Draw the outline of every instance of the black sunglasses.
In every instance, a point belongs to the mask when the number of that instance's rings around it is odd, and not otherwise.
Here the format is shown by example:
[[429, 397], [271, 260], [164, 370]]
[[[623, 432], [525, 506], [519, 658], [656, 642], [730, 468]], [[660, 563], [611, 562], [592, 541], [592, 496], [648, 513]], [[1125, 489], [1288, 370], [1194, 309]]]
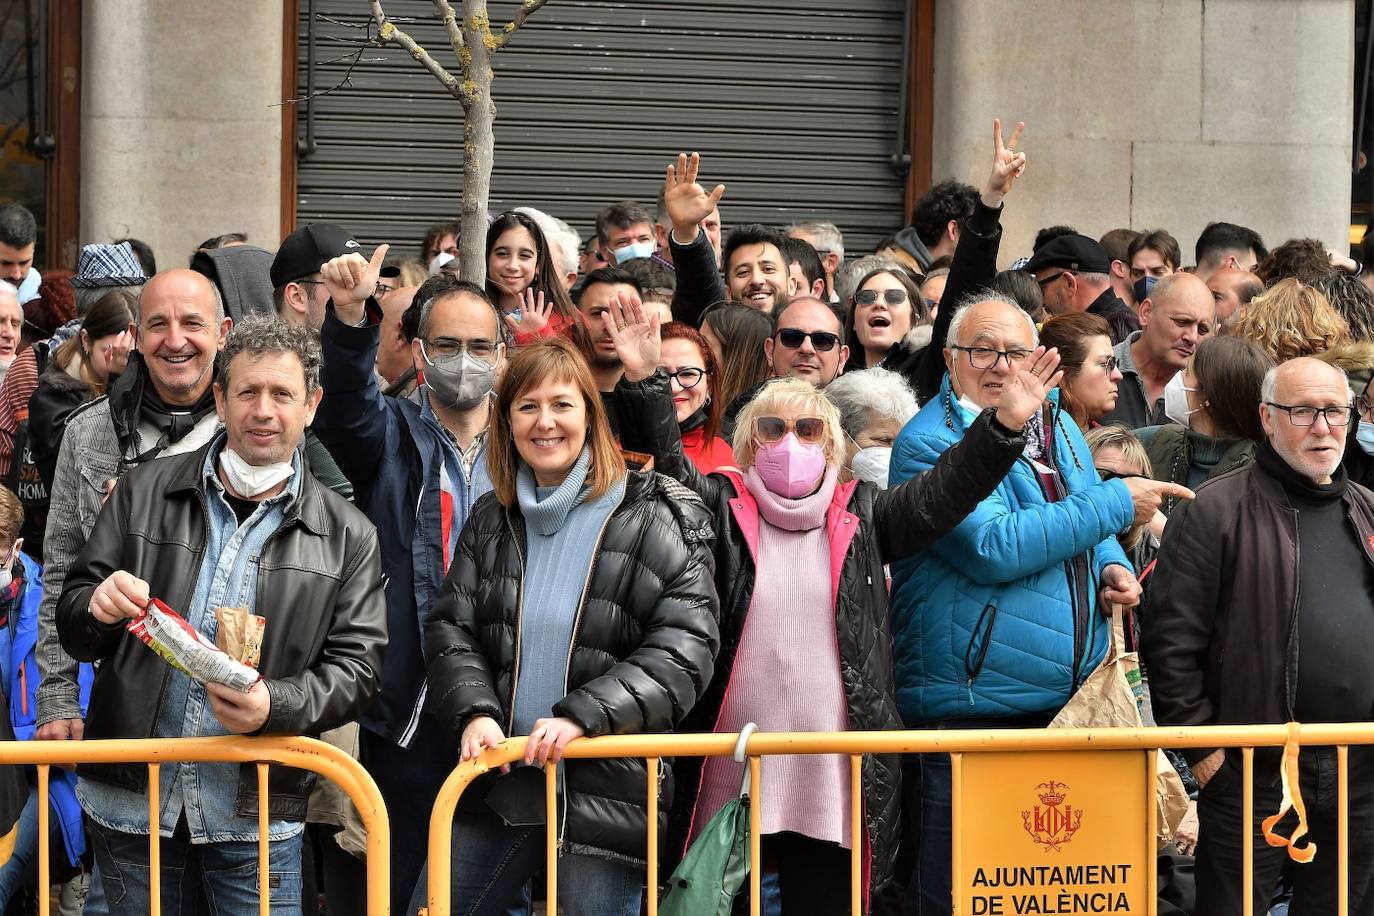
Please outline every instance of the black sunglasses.
[[782, 328], [777, 331], [776, 335], [780, 343], [790, 349], [799, 349], [806, 339], [810, 338], [812, 346], [816, 352], [827, 352], [833, 349], [840, 341], [839, 336], [833, 333], [820, 331], [808, 332], [793, 328]]
[[[889, 306], [899, 305], [907, 301], [908, 295], [905, 290], [893, 288], [881, 292], [882, 299]], [[879, 300], [880, 291], [875, 290], [864, 290], [855, 294], [854, 300], [857, 305], [870, 306], [876, 304]]]

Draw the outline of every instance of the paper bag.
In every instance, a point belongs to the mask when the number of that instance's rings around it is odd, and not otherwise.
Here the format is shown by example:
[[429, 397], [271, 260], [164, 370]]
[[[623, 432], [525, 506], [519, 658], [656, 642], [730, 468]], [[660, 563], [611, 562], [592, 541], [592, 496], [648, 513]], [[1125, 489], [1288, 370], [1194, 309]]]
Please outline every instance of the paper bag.
[[236, 660], [254, 668], [259, 667], [263, 635], [265, 628], [265, 618], [249, 613], [246, 608], [217, 607], [215, 611], [217, 626], [215, 640], [217, 647]]
[[[1138, 702], [1143, 690], [1137, 654], [1125, 652], [1122, 613], [1120, 605], [1112, 605], [1112, 643], [1102, 663], [1083, 683], [1050, 724], [1050, 728], [1087, 728], [1140, 727], [1142, 723]], [[1181, 780], [1165, 754], [1156, 755], [1156, 798], [1158, 810], [1158, 840], [1161, 848], [1173, 844], [1176, 831], [1187, 810], [1189, 799]]]

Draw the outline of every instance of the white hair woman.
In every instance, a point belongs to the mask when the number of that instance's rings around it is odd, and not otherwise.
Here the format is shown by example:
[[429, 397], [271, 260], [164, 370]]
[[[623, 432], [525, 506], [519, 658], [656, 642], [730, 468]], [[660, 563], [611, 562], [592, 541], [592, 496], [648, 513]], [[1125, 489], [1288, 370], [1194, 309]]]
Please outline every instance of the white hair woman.
[[840, 413], [841, 426], [846, 438], [846, 456], [841, 475], [842, 482], [857, 477], [886, 490], [892, 446], [900, 430], [918, 411], [915, 394], [899, 373], [877, 367], [843, 374], [824, 389], [825, 395]]
[[[1025, 445], [1020, 430], [1058, 379], [1056, 355], [1036, 351], [1003, 394], [996, 421], [986, 414], [928, 475], [884, 491], [863, 480], [840, 481], [849, 451], [840, 413], [819, 389], [803, 379], [782, 378], [766, 383], [738, 417], [733, 444], [737, 467], [703, 476], [683, 453], [667, 375], [660, 370], [658, 318], [647, 317], [637, 299], [614, 299], [604, 320], [626, 371], [617, 393], [623, 446], [653, 455], [658, 471], [675, 478], [700, 495], [716, 518], [715, 575], [721, 603], [721, 651], [710, 687], [684, 724], [685, 730], [734, 732], [751, 720], [767, 731], [832, 731], [900, 728], [894, 693], [884, 564], [916, 553], [956, 526], [1005, 476]], [[769, 787], [760, 800], [764, 850], [778, 865], [783, 914], [849, 913], [850, 766], [841, 756], [779, 756], [764, 759], [764, 779]], [[867, 856], [865, 896], [880, 892], [892, 877], [900, 803], [896, 757], [868, 756], [862, 763]], [[670, 820], [670, 840], [692, 837], [738, 789], [738, 767], [713, 757], [695, 782], [690, 761], [676, 762], [682, 792]]]

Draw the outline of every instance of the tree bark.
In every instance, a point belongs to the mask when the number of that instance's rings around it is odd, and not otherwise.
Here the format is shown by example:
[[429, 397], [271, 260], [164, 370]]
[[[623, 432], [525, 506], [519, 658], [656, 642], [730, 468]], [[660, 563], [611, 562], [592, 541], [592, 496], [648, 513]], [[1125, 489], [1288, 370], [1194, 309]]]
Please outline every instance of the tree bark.
[[488, 16], [486, 0], [462, 0], [464, 45], [460, 53], [464, 118], [464, 137], [463, 188], [460, 215], [461, 233], [459, 263], [461, 277], [482, 286], [486, 277], [486, 253], [487, 216], [494, 151], [494, 124], [496, 111], [491, 92], [493, 76], [491, 57], [495, 47]]

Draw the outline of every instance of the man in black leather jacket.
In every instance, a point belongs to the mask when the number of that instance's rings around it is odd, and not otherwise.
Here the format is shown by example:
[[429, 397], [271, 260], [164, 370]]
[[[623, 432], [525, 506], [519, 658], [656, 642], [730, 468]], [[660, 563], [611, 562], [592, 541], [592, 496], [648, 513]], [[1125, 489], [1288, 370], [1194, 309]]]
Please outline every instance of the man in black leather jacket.
[[[61, 644], [76, 660], [100, 662], [87, 717], [86, 736], [92, 738], [186, 737], [231, 734], [314, 734], [351, 720], [376, 696], [386, 632], [377, 534], [364, 515], [312, 477], [298, 447], [321, 397], [319, 343], [310, 332], [267, 316], [250, 316], [233, 329], [224, 352], [224, 371], [215, 385], [216, 408], [226, 428], [197, 451], [138, 466], [116, 485], [64, 584], [56, 615]], [[226, 764], [163, 764], [159, 781], [163, 874], [176, 869], [182, 879], [162, 881], [163, 912], [180, 912], [182, 888], [201, 884], [212, 912], [245, 912], [257, 904], [256, 882], [230, 879], [235, 869], [257, 863], [259, 802], [255, 767]], [[113, 912], [142, 912], [148, 908], [148, 770], [142, 763], [82, 766], [78, 792], [91, 824], [97, 876], [102, 880]], [[182, 614], [190, 626], [213, 640], [219, 607], [243, 607], [265, 619], [258, 680], [246, 691], [200, 681], [172, 667], [126, 628], [154, 597]], [[274, 767], [269, 778], [270, 888], [275, 904], [299, 899], [302, 822], [313, 777], [299, 770]]]

